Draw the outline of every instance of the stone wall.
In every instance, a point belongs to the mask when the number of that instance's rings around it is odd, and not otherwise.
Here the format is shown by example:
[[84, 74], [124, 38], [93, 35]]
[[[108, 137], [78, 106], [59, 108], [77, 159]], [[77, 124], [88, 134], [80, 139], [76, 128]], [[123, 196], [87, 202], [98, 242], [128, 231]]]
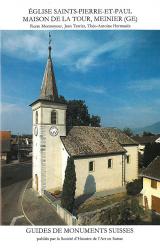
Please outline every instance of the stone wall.
[[143, 213], [143, 209], [139, 206], [139, 196], [135, 196], [137, 197], [131, 197], [119, 203], [119, 202], [113, 204], [109, 206], [99, 209], [95, 210], [95, 211], [78, 214], [78, 224], [81, 225], [111, 225], [130, 224], [136, 222], [137, 218], [140, 218]]

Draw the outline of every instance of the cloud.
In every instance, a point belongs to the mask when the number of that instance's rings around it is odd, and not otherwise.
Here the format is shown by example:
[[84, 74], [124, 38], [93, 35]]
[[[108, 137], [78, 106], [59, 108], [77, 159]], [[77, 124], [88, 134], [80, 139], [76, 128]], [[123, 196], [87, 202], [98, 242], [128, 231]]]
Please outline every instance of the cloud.
[[31, 133], [32, 115], [32, 113], [29, 107], [24, 106], [12, 103], [1, 103], [1, 129], [4, 130], [9, 130], [13, 132], [11, 133], [19, 133], [21, 130], [21, 133]]
[[83, 85], [79, 83], [70, 84], [72, 83], [68, 84], [73, 88], [78, 89], [82, 91], [86, 91], [90, 93], [100, 94], [104, 94], [106, 93], [106, 89], [104, 87], [97, 84], [98, 85], [89, 85], [83, 84]]
[[7, 113], [17, 112], [21, 112], [22, 110], [22, 108], [16, 104], [10, 103], [1, 103], [0, 106], [1, 113], [5, 115]]
[[[15, 57], [20, 58], [24, 60], [39, 60], [42, 58], [47, 57], [48, 39], [48, 32], [44, 31], [37, 31], [39, 32], [33, 31], [3, 31], [2, 36], [2, 47], [4, 52]], [[95, 42], [91, 40], [87, 36], [81, 35], [76, 32], [74, 33], [72, 32], [68, 33], [60, 31], [58, 32], [52, 32], [54, 37], [52, 39], [52, 49], [53, 59], [54, 59], [63, 64], [73, 64], [74, 60], [72, 58], [91, 49]]]
[[[100, 33], [104, 35], [99, 40], [94, 36], [95, 32], [73, 31], [54, 31], [52, 40], [53, 58], [57, 64], [66, 65], [69, 69], [73, 70], [82, 71], [86, 71], [92, 67], [98, 64], [102, 64], [100, 58], [103, 54], [107, 53], [114, 58], [128, 57], [131, 53], [135, 41], [135, 37], [127, 32], [125, 36], [118, 32]], [[2, 51], [7, 54], [20, 59], [32, 61], [40, 60], [47, 57], [48, 37], [48, 31], [2, 31]]]
[[111, 57], [116, 59], [116, 58], [127, 57], [131, 54], [131, 48], [134, 41], [133, 37], [126, 36], [125, 38], [120, 36], [113, 36], [110, 40], [104, 43], [99, 44], [97, 43], [96, 47], [92, 50], [90, 50], [88, 54], [86, 56], [79, 58], [76, 64], [76, 68], [80, 70], [85, 71], [90, 67], [96, 65], [97, 65], [97, 61], [101, 55], [105, 54], [106, 52]]
[[[1, 96], [2, 104], [5, 110], [6, 109], [8, 105], [8, 109], [9, 108], [15, 107], [15, 109], [18, 108], [20, 109], [21, 104], [22, 106], [26, 106], [30, 104], [28, 103], [30, 103], [33, 101], [28, 98], [16, 96], [16, 91], [15, 94], [11, 95], [6, 94], [8, 95], [2, 93]], [[13, 91], [12, 92], [13, 94]], [[14, 104], [15, 103], [17, 104]]]
[[57, 42], [54, 50], [55, 58], [57, 58], [57, 60], [61, 60], [61, 63], [63, 60], [63, 63], [72, 61], [72, 64], [74, 64], [78, 57], [79, 58], [81, 54], [87, 53], [91, 50], [96, 46], [96, 42], [95, 41], [91, 39], [91, 37], [78, 34], [71, 33], [71, 35], [67, 34], [65, 34], [59, 33], [57, 36]]
[[138, 80], [130, 82], [128, 86], [128, 90], [129, 89], [137, 91], [146, 91], [159, 90], [160, 88], [160, 78], [152, 78], [150, 79]]
[[103, 113], [103, 124], [109, 124], [109, 126], [113, 126], [122, 128], [127, 127], [133, 128], [140, 127], [144, 127], [151, 124], [158, 119], [159, 115], [159, 109], [152, 109], [154, 108], [150, 105], [145, 105], [137, 104], [135, 103], [134, 105], [122, 106], [115, 108], [111, 109], [113, 110], [111, 112], [107, 107], [106, 109]]
[[124, 113], [128, 113], [127, 112], [133, 115], [134, 114], [139, 114], [139, 113], [143, 114], [141, 113], [146, 114], [150, 114], [154, 112], [152, 107], [150, 106], [142, 106], [138, 104], [139, 105], [137, 105], [122, 107], [117, 108], [116, 111], [123, 111]]
[[44, 37], [43, 37], [41, 31], [40, 33], [30, 32], [11, 31], [9, 32], [6, 31], [2, 33], [2, 46], [3, 52], [4, 52], [13, 56], [16, 57], [20, 58], [24, 60], [35, 60], [45, 56], [45, 51], [46, 45], [45, 47], [46, 42]]

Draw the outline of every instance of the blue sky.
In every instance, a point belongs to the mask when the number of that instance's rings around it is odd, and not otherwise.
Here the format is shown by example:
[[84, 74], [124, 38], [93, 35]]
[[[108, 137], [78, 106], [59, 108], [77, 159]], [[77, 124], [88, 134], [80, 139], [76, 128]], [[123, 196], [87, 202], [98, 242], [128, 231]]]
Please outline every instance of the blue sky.
[[[58, 90], [60, 95], [64, 95], [66, 99], [81, 99], [85, 101], [91, 114], [100, 115], [103, 126], [112, 126], [121, 128], [128, 127], [134, 128], [149, 125], [160, 120], [160, 31], [120, 31], [51, 31], [52, 37], [52, 56]], [[2, 31], [1, 34], [2, 43], [1, 48], [2, 83], [1, 98], [2, 125], [1, 126], [3, 130], [10, 130], [14, 133], [31, 133], [32, 115], [31, 109], [28, 105], [38, 98], [48, 54], [48, 31]]]

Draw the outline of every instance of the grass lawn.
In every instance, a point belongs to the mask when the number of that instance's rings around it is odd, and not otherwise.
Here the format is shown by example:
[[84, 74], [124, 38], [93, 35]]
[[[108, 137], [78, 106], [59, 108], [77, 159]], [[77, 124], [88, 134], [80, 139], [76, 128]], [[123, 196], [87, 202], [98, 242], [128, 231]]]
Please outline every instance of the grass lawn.
[[107, 206], [112, 204], [123, 200], [127, 198], [127, 197], [126, 193], [119, 193], [117, 194], [109, 195], [102, 197], [92, 197], [86, 200], [84, 203], [80, 205], [78, 209], [78, 213], [83, 213], [96, 210], [97, 209], [99, 209]]

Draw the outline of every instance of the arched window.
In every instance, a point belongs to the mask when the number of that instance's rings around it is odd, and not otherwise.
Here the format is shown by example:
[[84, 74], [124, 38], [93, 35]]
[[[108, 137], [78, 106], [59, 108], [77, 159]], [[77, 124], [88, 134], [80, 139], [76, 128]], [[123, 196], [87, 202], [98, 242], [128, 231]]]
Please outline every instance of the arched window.
[[90, 161], [89, 164], [89, 172], [93, 172], [94, 170], [94, 161]]
[[128, 165], [130, 162], [130, 155], [128, 155], [126, 157]]
[[36, 118], [35, 121], [36, 119], [36, 124], [38, 124], [38, 111], [36, 111]]
[[113, 163], [112, 160], [113, 159], [108, 159], [108, 168], [112, 168]]
[[57, 112], [56, 111], [52, 111], [51, 114], [51, 124], [56, 124], [57, 122]]

